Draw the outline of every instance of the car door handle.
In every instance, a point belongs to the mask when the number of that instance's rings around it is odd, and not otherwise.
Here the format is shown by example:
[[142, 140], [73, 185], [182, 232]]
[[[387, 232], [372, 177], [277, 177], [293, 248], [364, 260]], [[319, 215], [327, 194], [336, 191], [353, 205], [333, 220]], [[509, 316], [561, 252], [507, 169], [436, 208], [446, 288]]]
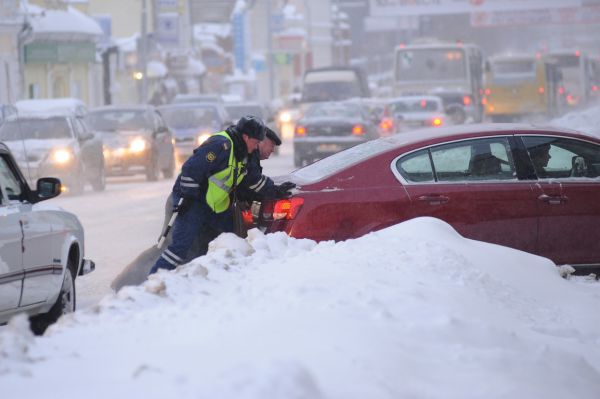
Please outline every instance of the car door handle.
[[439, 205], [447, 203], [449, 201], [449, 197], [440, 195], [425, 195], [418, 197], [419, 202], [420, 201], [427, 202], [431, 205]]
[[568, 201], [568, 197], [564, 196], [551, 196], [544, 194], [543, 194], [538, 197], [538, 200], [545, 202], [551, 205], [559, 205]]

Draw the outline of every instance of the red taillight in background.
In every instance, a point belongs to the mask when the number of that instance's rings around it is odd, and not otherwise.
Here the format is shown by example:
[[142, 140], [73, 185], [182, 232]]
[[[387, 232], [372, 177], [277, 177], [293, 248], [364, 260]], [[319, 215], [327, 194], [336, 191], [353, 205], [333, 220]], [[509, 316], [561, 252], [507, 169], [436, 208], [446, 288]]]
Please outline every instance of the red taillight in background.
[[390, 133], [393, 129], [394, 125], [393, 119], [388, 117], [384, 118], [383, 118], [379, 125], [381, 130], [386, 133]]
[[470, 96], [466, 95], [464, 96], [463, 97], [463, 103], [465, 106], [469, 106], [470, 105], [472, 101]]
[[488, 88], [486, 88], [485, 91], [485, 95], [488, 96], [491, 94], [491, 90]]
[[354, 125], [352, 129], [352, 134], [355, 135], [360, 135], [364, 134], [364, 128], [362, 125], [358, 124], [356, 125]]
[[544, 86], [540, 86], [538, 89], [538, 91], [540, 94], [544, 94], [545, 93], [545, 89]]
[[442, 125], [442, 122], [441, 118], [434, 118], [432, 121], [432, 125], [436, 127], [438, 127]]
[[280, 199], [275, 203], [272, 216], [274, 220], [290, 220], [294, 219], [297, 214], [302, 206], [304, 201], [304, 199], [300, 197], [294, 197], [287, 199]]
[[592, 91], [596, 92], [597, 90], [598, 92], [598, 87], [597, 85], [593, 85], [592, 87]]
[[559, 87], [559, 94], [563, 95], [565, 92], [565, 91], [564, 87]]
[[306, 134], [306, 128], [304, 126], [298, 125], [295, 130], [295, 134], [298, 136], [305, 136]]

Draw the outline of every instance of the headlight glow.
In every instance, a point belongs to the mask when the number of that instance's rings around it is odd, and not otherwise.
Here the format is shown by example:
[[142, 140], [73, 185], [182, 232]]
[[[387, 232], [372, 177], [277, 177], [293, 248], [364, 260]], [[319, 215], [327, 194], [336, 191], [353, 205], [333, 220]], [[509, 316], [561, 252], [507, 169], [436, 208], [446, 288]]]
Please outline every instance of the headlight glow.
[[198, 146], [202, 144], [205, 141], [212, 135], [208, 133], [200, 133], [197, 138], [196, 143]]
[[53, 161], [60, 164], [64, 164], [70, 162], [73, 156], [73, 155], [70, 150], [64, 149], [58, 149], [53, 152], [51, 157]]
[[133, 140], [132, 140], [129, 145], [129, 151], [133, 153], [138, 153], [143, 152], [146, 148], [146, 141], [141, 138], [137, 138]]
[[291, 113], [288, 111], [282, 111], [279, 115], [279, 121], [282, 123], [287, 123], [291, 122], [292, 118]]

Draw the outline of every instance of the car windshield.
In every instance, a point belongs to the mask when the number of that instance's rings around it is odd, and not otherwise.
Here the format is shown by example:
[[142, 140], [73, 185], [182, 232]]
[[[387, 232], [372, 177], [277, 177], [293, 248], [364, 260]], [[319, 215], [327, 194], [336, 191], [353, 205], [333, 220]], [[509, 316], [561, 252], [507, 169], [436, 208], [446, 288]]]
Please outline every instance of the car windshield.
[[115, 132], [122, 130], [133, 130], [152, 129], [152, 122], [148, 114], [145, 110], [110, 110], [108, 111], [95, 111], [90, 113], [87, 117], [87, 121], [92, 128], [93, 129], [98, 131]]
[[161, 108], [160, 111], [167, 125], [172, 129], [187, 129], [203, 127], [208, 127], [217, 129], [220, 125], [218, 115], [214, 107], [206, 107], [202, 108], [195, 106], [193, 107], [169, 107]]
[[226, 108], [228, 113], [233, 120], [237, 120], [246, 115], [252, 115], [264, 119], [264, 114], [263, 110], [260, 106], [250, 105], [227, 105]]
[[305, 184], [315, 182], [340, 171], [352, 165], [363, 161], [375, 155], [391, 149], [396, 146], [395, 142], [387, 139], [379, 139], [366, 142], [337, 153], [295, 171], [291, 174], [296, 180]]
[[306, 112], [305, 116], [309, 118], [319, 118], [323, 117], [340, 118], [355, 118], [363, 114], [363, 111], [359, 105], [355, 104], [318, 104], [310, 107]]
[[390, 110], [396, 114], [400, 113], [419, 112], [427, 112], [436, 111], [440, 109], [439, 102], [431, 100], [423, 99], [419, 99], [415, 100], [409, 100], [394, 102], [390, 104]]
[[405, 82], [416, 81], [463, 81], [467, 79], [467, 74], [464, 51], [459, 49], [441, 49], [425, 49], [413, 50], [406, 49], [397, 53], [398, 60], [397, 65], [396, 75], [399, 81]]
[[71, 130], [68, 122], [65, 117], [52, 117], [54, 118], [32, 119], [23, 119], [12, 121], [6, 121], [0, 128], [0, 141], [12, 141], [24, 139], [38, 139], [42, 140], [53, 139], [63, 139], [72, 137]]

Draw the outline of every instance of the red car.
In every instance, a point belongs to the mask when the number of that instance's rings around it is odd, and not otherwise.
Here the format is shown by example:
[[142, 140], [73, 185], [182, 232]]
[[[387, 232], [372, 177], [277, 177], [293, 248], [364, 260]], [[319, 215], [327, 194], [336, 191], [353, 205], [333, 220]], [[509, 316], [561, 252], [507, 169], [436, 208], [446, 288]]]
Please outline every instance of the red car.
[[338, 153], [295, 171], [285, 178], [297, 183], [299, 189], [290, 199], [262, 203], [257, 222], [266, 232], [283, 231], [293, 237], [317, 240], [343, 240], [357, 237], [418, 216], [432, 216], [446, 221], [465, 237], [507, 246], [548, 257], [558, 264], [571, 264], [582, 269], [600, 267], [600, 140], [574, 131], [521, 124], [482, 124], [420, 130], [400, 134], [368, 142]]

